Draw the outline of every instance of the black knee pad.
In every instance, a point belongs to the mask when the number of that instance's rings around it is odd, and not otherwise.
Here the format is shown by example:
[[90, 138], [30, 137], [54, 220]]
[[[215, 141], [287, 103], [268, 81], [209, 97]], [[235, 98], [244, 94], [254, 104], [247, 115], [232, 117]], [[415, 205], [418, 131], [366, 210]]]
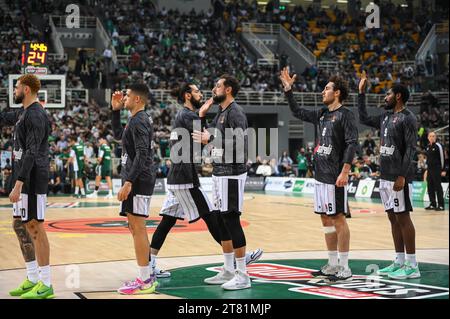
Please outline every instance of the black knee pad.
[[202, 218], [207, 226], [210, 233], [214, 239], [217, 243], [221, 244], [221, 232], [219, 227], [218, 220], [219, 215], [215, 213], [210, 213], [202, 215]]
[[216, 211], [212, 213], [216, 215], [216, 219], [220, 235], [220, 240], [223, 241], [228, 241], [232, 239], [231, 235], [226, 227], [220, 212], [216, 212]]
[[222, 216], [223, 221], [231, 236], [231, 238], [233, 242], [233, 248], [236, 249], [246, 246], [246, 240], [240, 221], [240, 214], [241, 213], [232, 211], [224, 214]]
[[172, 227], [176, 224], [177, 219], [175, 217], [169, 216], [163, 216], [163, 217], [152, 237], [151, 245], [150, 246], [151, 248], [159, 250], [162, 246], [165, 240], [167, 235], [170, 231]]

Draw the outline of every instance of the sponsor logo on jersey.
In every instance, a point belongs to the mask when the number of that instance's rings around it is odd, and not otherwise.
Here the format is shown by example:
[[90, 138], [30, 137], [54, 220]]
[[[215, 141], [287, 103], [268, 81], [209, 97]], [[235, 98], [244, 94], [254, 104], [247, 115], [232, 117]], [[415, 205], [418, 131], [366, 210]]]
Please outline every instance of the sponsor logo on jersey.
[[327, 146], [323, 145], [320, 145], [318, 149], [317, 150], [317, 154], [330, 155], [332, 151], [332, 145]]
[[380, 154], [383, 155], [391, 156], [393, 155], [395, 150], [395, 146], [393, 146], [393, 145], [389, 147], [384, 145], [382, 146], [381, 146], [380, 150]]
[[23, 151], [21, 147], [19, 150], [14, 150], [13, 153], [13, 159], [16, 160], [21, 160], [23, 153]]

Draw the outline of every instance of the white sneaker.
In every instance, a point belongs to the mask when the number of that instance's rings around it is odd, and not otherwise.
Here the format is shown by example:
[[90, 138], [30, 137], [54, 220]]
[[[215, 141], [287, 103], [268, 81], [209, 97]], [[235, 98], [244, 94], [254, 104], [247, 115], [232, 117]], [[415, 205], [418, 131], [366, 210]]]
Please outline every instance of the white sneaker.
[[112, 199], [115, 197], [111, 194], [106, 195], [104, 198], [107, 199]]
[[215, 285], [220, 285], [225, 283], [229, 281], [234, 278], [234, 276], [233, 272], [228, 271], [223, 268], [222, 269], [219, 273], [212, 277], [204, 279], [204, 282], [208, 284]]
[[88, 198], [98, 198], [98, 195], [96, 193], [92, 193], [88, 195], [85, 196]]
[[337, 273], [328, 277], [328, 280], [332, 282], [342, 281], [351, 280], [352, 276], [352, 273], [350, 268], [345, 268], [341, 266], [338, 266]]
[[221, 286], [224, 290], [237, 290], [246, 289], [251, 287], [251, 282], [250, 278], [247, 274], [242, 272], [238, 270], [236, 270], [233, 278]]
[[166, 278], [171, 277], [171, 273], [167, 271], [159, 269], [160, 268], [154, 267], [153, 269], [153, 273], [155, 274], [157, 278]]
[[322, 266], [320, 270], [312, 272], [311, 275], [314, 277], [332, 276], [334, 275], [339, 271], [339, 267], [336, 265], [337, 266], [332, 266], [327, 263], [326, 265]]
[[255, 250], [250, 252], [246, 253], [246, 265], [248, 265], [255, 262], [260, 259], [263, 253], [263, 250], [259, 248]]

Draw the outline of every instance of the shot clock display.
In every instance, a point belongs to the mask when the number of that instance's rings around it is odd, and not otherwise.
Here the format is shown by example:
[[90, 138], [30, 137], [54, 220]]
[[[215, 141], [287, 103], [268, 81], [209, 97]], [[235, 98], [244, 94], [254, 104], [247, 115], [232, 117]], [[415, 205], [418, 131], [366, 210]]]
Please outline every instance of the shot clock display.
[[30, 66], [35, 67], [46, 67], [48, 56], [48, 46], [44, 43], [38, 43], [26, 42], [22, 44], [22, 67], [26, 68], [26, 67]]

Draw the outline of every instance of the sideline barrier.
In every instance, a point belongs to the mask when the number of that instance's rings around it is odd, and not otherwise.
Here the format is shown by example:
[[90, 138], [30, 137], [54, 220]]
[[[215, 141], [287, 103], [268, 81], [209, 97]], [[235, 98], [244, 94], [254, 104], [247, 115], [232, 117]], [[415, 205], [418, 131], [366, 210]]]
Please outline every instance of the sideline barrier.
[[[270, 191], [288, 193], [303, 194], [312, 195], [314, 192], [314, 179], [310, 178], [282, 177], [267, 177], [265, 181], [265, 191]], [[349, 182], [348, 187], [348, 197], [365, 198], [380, 198], [379, 187], [379, 180], [374, 180], [369, 178], [361, 180]], [[429, 200], [427, 190], [427, 183], [420, 181], [414, 181], [412, 190], [413, 194], [413, 201], [417, 201], [428, 202]], [[442, 183], [442, 187], [444, 192], [445, 201], [449, 201], [449, 183]]]
[[[281, 177], [247, 177], [245, 188], [246, 191], [263, 191], [313, 195], [315, 181], [311, 178]], [[379, 180], [366, 179], [362, 180], [349, 182], [347, 190], [349, 197], [364, 198], [380, 198], [379, 189]], [[414, 181], [412, 190], [413, 194], [413, 201], [417, 201], [428, 202], [427, 183], [420, 181]], [[165, 194], [167, 190], [166, 184], [168, 179], [156, 179], [154, 194]], [[199, 178], [202, 189], [206, 192], [212, 192], [212, 177], [201, 177]], [[113, 181], [113, 193], [117, 194], [121, 186], [121, 180], [116, 178], [111, 180]], [[449, 183], [442, 183], [445, 201], [449, 201]], [[106, 193], [108, 189], [106, 182], [102, 180], [99, 191]], [[87, 193], [94, 191], [94, 181], [90, 181], [87, 185]]]

